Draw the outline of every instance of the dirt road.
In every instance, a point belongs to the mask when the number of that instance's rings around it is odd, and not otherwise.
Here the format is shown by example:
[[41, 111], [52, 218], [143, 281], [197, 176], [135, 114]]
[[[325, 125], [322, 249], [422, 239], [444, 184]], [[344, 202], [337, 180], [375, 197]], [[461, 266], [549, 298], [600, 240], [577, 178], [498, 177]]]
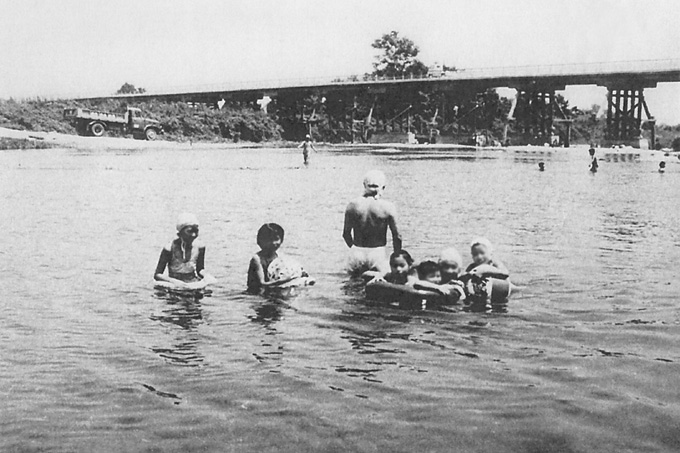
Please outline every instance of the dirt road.
[[0, 137], [41, 141], [52, 144], [56, 147], [88, 149], [107, 149], [126, 150], [163, 148], [164, 149], [183, 149], [216, 148], [222, 149], [229, 148], [244, 148], [266, 146], [272, 146], [272, 144], [264, 145], [249, 143], [232, 143], [180, 142], [166, 141], [161, 139], [154, 141], [136, 140], [132, 138], [110, 137], [92, 137], [64, 134], [53, 132], [40, 132], [16, 130], [0, 127]]

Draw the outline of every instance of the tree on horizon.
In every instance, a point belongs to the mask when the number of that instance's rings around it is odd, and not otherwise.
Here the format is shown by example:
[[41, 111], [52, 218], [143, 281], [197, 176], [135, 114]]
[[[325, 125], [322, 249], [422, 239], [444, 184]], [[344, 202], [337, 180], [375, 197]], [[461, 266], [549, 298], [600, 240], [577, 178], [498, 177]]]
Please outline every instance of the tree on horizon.
[[142, 94], [146, 92], [147, 91], [143, 88], [137, 88], [132, 84], [125, 82], [121, 87], [121, 88], [117, 90], [115, 94], [117, 95], [124, 94]]
[[420, 77], [427, 74], [427, 69], [426, 65], [416, 58], [419, 52], [418, 46], [411, 40], [405, 37], [400, 37], [398, 31], [391, 31], [373, 42], [372, 47], [382, 52], [375, 56], [376, 60], [373, 64], [374, 70], [371, 75], [381, 77]]

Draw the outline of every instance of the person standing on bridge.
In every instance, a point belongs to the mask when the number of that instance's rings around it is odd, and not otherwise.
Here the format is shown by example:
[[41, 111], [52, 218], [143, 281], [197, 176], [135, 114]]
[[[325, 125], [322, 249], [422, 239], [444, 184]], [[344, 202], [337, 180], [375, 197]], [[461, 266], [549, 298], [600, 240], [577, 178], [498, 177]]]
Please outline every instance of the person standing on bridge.
[[308, 164], [309, 150], [311, 149], [315, 151], [316, 152], [318, 152], [311, 141], [311, 135], [307, 134], [304, 141], [297, 147], [303, 149], [303, 153], [304, 163], [306, 165]]
[[350, 255], [348, 266], [350, 273], [359, 275], [368, 270], [383, 272], [389, 271], [389, 264], [386, 257], [387, 229], [389, 228], [392, 236], [393, 248], [394, 253], [401, 251], [402, 241], [397, 225], [396, 216], [396, 209], [393, 203], [382, 199], [382, 195], [386, 184], [386, 177], [381, 171], [373, 170], [366, 173], [363, 183], [364, 187], [364, 192], [363, 196], [349, 203], [346, 207], [344, 221], [343, 238], [350, 249]]

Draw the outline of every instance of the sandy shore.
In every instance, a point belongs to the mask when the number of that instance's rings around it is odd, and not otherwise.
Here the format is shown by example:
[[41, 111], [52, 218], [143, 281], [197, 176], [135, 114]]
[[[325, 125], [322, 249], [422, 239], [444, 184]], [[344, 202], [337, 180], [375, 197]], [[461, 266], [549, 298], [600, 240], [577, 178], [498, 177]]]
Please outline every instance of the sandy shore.
[[96, 137], [72, 135], [53, 132], [40, 132], [16, 130], [0, 127], [0, 137], [41, 141], [52, 144], [56, 147], [62, 148], [131, 150], [140, 149], [201, 149], [205, 148], [224, 149], [256, 148], [265, 147], [281, 147], [294, 146], [285, 142], [279, 143], [261, 143], [241, 142], [237, 143], [225, 142], [182, 142], [168, 141], [161, 139], [155, 141], [137, 140], [130, 137]]

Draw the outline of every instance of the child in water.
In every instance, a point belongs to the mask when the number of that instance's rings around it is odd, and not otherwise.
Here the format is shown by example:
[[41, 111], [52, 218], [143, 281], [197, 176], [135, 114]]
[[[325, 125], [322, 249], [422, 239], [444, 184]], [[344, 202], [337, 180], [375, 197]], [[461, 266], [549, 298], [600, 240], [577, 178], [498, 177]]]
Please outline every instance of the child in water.
[[418, 277], [421, 282], [427, 282], [436, 285], [440, 285], [442, 278], [441, 273], [439, 265], [435, 261], [427, 260], [420, 263], [417, 268]]
[[462, 268], [462, 258], [459, 252], [454, 248], [446, 248], [440, 254], [439, 261], [439, 265], [441, 276], [441, 284], [448, 284], [457, 281]]
[[369, 279], [374, 282], [381, 281], [385, 281], [391, 283], [403, 285], [414, 282], [416, 280], [415, 273], [412, 267], [414, 261], [410, 254], [406, 250], [402, 250], [392, 253], [389, 258], [390, 271], [386, 273], [382, 273], [378, 271], [374, 271], [370, 270], [361, 275], [366, 279]]
[[[284, 239], [284, 229], [279, 225], [275, 223], [266, 223], [259, 228], [257, 235], [257, 243], [261, 250], [254, 255], [251, 260], [248, 271], [247, 287], [249, 292], [257, 293], [262, 289], [272, 288], [277, 287], [301, 277], [310, 277], [298, 264], [292, 260], [284, 261], [278, 251]], [[276, 268], [278, 276], [272, 277], [270, 267], [277, 258], [277, 265], [271, 266]], [[313, 284], [313, 280], [309, 279], [305, 284]]]
[[[189, 287], [189, 284], [201, 281], [214, 280], [212, 276], [206, 273], [204, 268], [205, 246], [196, 239], [199, 233], [198, 219], [192, 214], [186, 213], [179, 216], [176, 226], [178, 238], [162, 249], [154, 275], [154, 280], [171, 283], [179, 287]], [[164, 274], [166, 266], [168, 270], [168, 275]]]
[[483, 237], [479, 237], [471, 242], [471, 253], [473, 261], [466, 269], [466, 273], [483, 277], [490, 277], [503, 279], [508, 278], [509, 274], [508, 270], [500, 260], [492, 258], [492, 246], [489, 240]]

